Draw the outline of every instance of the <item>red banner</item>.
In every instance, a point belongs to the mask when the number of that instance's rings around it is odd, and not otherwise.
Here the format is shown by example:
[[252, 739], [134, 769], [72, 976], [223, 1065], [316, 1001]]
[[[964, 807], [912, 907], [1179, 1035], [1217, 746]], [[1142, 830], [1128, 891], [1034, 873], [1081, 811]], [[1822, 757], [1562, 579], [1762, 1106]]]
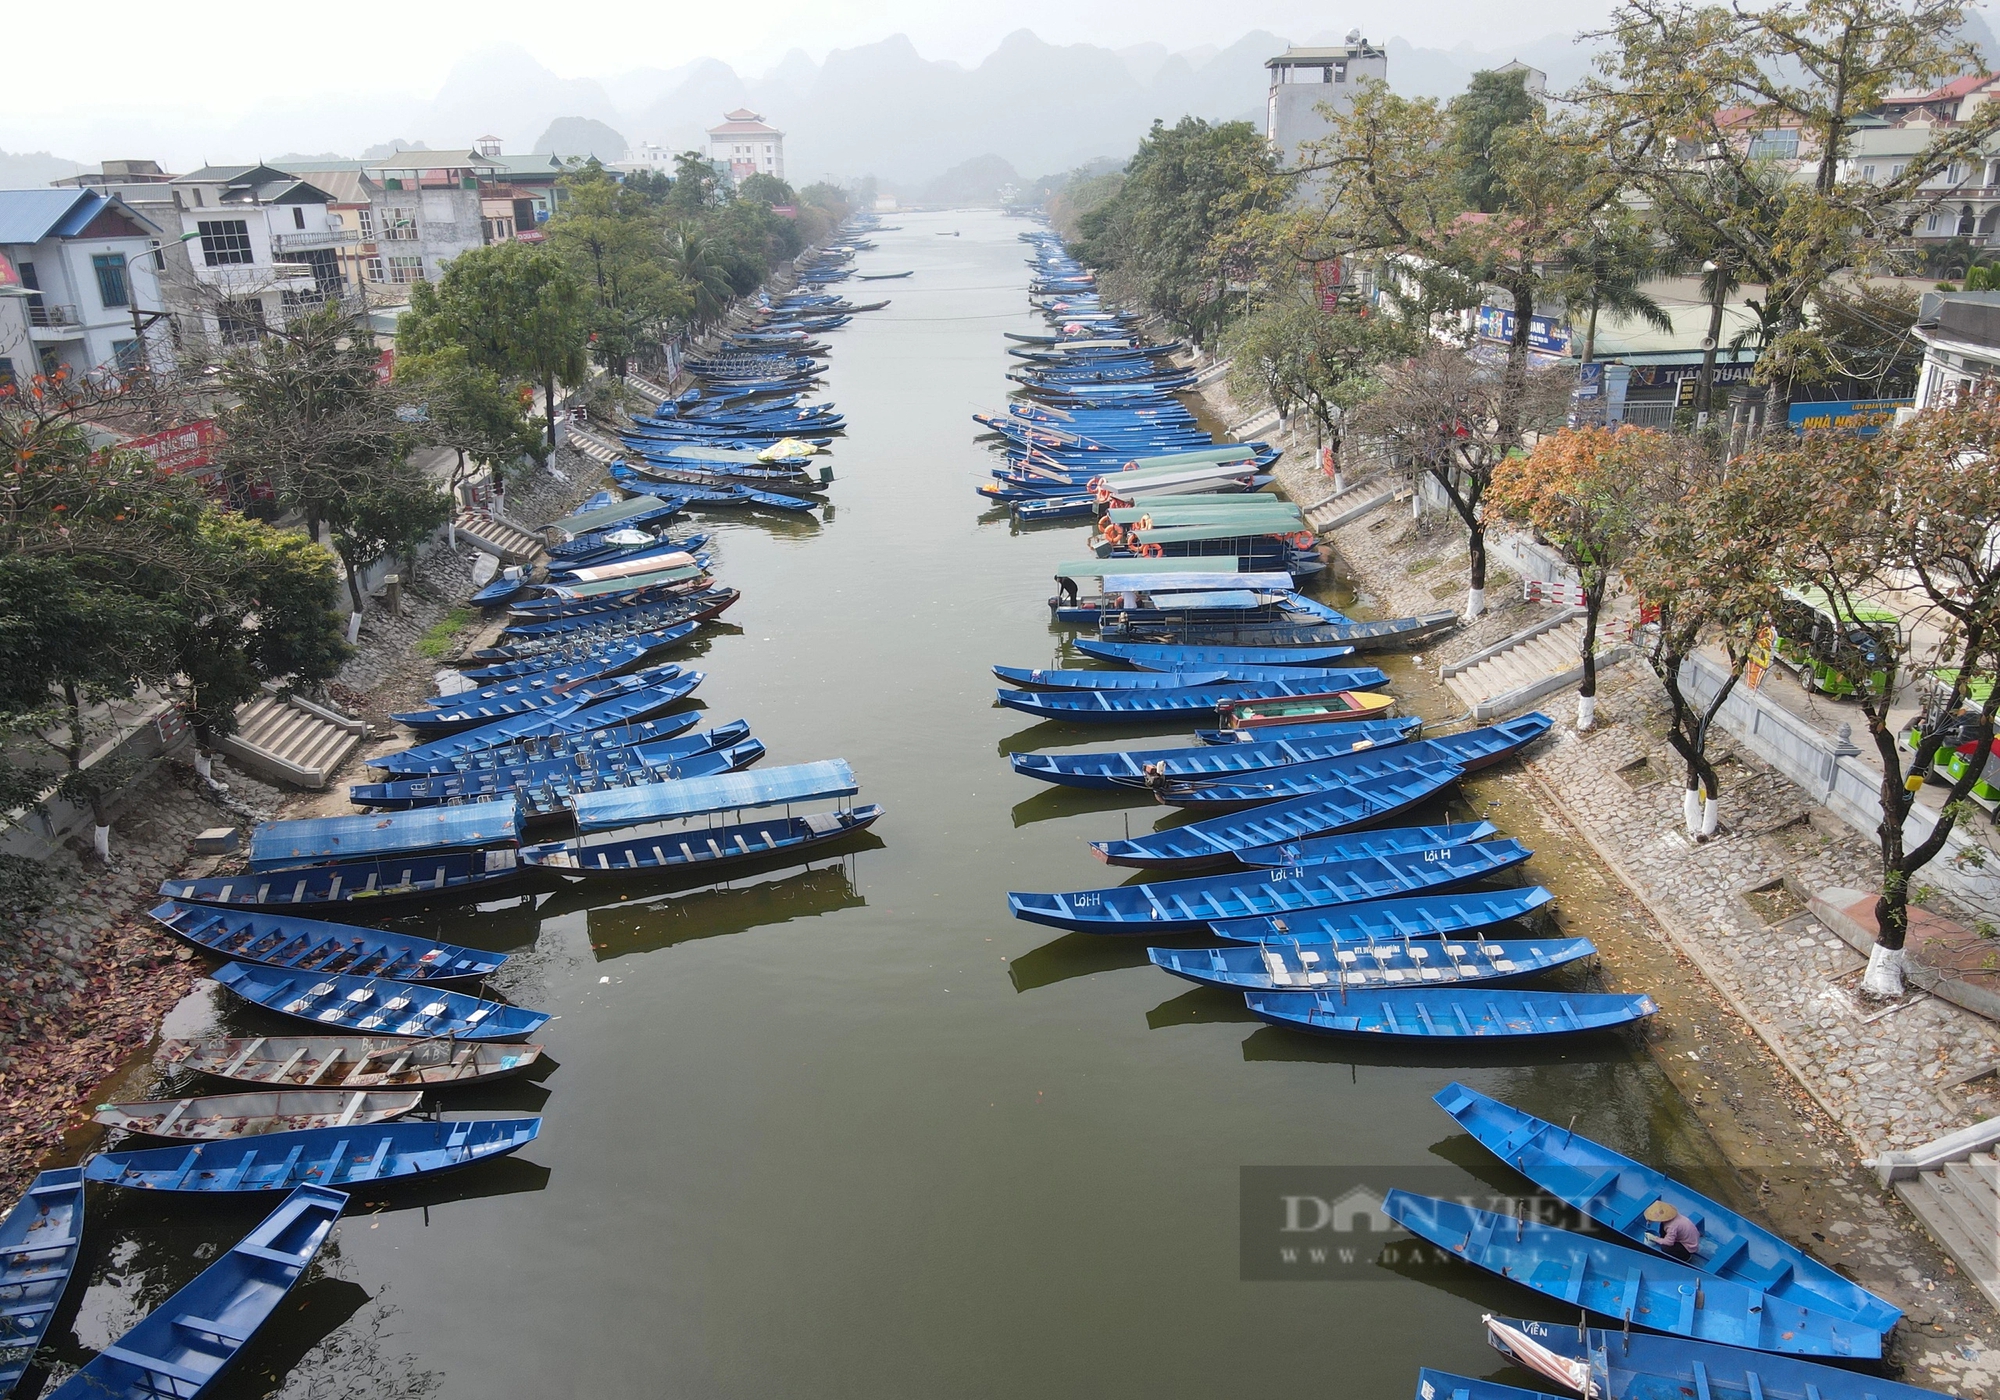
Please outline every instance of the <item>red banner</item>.
[[1317, 297], [1322, 310], [1330, 314], [1337, 310], [1343, 278], [1343, 262], [1337, 258], [1313, 263]]
[[205, 468], [213, 463], [213, 447], [223, 436], [214, 419], [207, 419], [135, 439], [123, 444], [123, 449], [143, 453], [152, 458], [161, 470], [172, 473]]
[[18, 289], [22, 287], [21, 280], [15, 268], [3, 253], [0, 253], [0, 289]]

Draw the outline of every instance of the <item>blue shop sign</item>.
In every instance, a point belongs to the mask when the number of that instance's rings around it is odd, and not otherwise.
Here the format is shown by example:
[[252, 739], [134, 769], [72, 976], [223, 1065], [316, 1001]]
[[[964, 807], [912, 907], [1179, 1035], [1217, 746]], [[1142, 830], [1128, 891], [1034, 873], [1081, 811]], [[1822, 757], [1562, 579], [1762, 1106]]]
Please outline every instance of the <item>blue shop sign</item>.
[[[1529, 346], [1533, 350], [1556, 355], [1568, 355], [1571, 350], [1571, 335], [1567, 326], [1547, 316], [1533, 316], [1530, 321]], [[1515, 312], [1498, 307], [1481, 306], [1476, 313], [1476, 332], [1481, 339], [1511, 345], [1516, 324]]]
[[1893, 423], [1897, 409], [1913, 405], [1914, 399], [1891, 400], [1794, 402], [1789, 407], [1789, 424], [1794, 432], [1801, 433], [1810, 430], [1830, 430], [1850, 432], [1862, 436], [1872, 436]]

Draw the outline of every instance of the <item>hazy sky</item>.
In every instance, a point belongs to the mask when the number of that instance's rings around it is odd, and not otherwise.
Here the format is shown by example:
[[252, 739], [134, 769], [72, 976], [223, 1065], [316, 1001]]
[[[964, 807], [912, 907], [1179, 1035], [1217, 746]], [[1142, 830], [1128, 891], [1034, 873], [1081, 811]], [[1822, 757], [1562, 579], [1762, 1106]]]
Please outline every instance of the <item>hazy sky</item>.
[[1115, 47], [1155, 41], [1176, 49], [1229, 42], [1256, 28], [1291, 36], [1344, 32], [1357, 24], [1377, 40], [1395, 34], [1420, 45], [1485, 47], [1585, 26], [1604, 15], [1609, 0], [1528, 0], [1501, 10], [1480, 0], [1367, 0], [1341, 8], [1298, 0], [1019, 0], [967, 5], [925, 0], [766, 0], [753, 4], [660, 4], [653, 0], [601, 0], [573, 7], [536, 0], [406, 0], [386, 6], [308, 10], [245, 0], [209, 0], [196, 8], [111, 0], [79, 11], [64, 5], [22, 5], [7, 21], [6, 101], [0, 104], [0, 149], [23, 150], [25, 136], [78, 125], [79, 107], [127, 108], [148, 102], [199, 110], [213, 120], [317, 94], [396, 93], [428, 98], [457, 59], [499, 41], [518, 43], [563, 77], [602, 76], [641, 67], [670, 67], [703, 55], [720, 58], [749, 73], [768, 68], [795, 46], [814, 55], [907, 32], [925, 56], [977, 63], [1008, 32], [1027, 27], [1051, 42], [1089, 42]]

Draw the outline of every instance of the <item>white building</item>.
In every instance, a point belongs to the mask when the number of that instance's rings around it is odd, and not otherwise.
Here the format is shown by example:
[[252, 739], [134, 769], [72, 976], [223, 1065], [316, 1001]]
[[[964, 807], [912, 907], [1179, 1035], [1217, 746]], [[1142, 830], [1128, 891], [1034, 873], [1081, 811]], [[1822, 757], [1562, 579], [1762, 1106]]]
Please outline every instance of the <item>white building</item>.
[[707, 129], [709, 159], [739, 182], [753, 174], [766, 174], [781, 180], [785, 178], [783, 151], [783, 132], [765, 122], [761, 115], [748, 109], [737, 109], [726, 114], [723, 124]]
[[261, 165], [207, 167], [176, 177], [167, 185], [184, 235], [191, 235], [184, 245], [191, 285], [181, 300], [215, 339], [226, 345], [254, 341], [266, 328], [284, 325], [294, 307], [315, 305], [342, 294], [344, 283], [339, 250], [356, 236], [329, 207], [336, 201], [328, 193], [290, 173]]
[[1915, 329], [1926, 350], [1915, 393], [1915, 407], [1920, 410], [1984, 386], [1987, 391], [2000, 382], [2000, 292], [1923, 293]]
[[448, 263], [459, 254], [492, 241], [481, 189], [502, 174], [498, 160], [475, 151], [408, 151], [367, 163], [366, 172], [382, 189], [375, 220], [385, 282], [394, 285], [436, 280]]
[[162, 308], [156, 265], [162, 230], [116, 197], [97, 190], [69, 187], [0, 191], [0, 293], [0, 348], [0, 382], [24, 382], [36, 374], [111, 372], [160, 355], [163, 332], [153, 329]]
[[1342, 47], [1292, 48], [1265, 63], [1271, 74], [1267, 100], [1266, 137], [1283, 164], [1295, 163], [1301, 144], [1327, 136], [1331, 123], [1319, 110], [1322, 103], [1338, 113], [1350, 109], [1360, 82], [1388, 80], [1386, 51], [1372, 46], [1355, 29]]

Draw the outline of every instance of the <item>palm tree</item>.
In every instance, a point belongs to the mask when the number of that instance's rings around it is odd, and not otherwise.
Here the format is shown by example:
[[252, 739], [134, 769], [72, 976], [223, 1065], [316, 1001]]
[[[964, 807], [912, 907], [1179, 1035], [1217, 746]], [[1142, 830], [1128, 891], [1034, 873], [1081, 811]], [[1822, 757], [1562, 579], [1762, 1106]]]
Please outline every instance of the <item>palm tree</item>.
[[706, 326], [719, 318], [728, 307], [731, 290], [726, 270], [716, 255], [713, 245], [705, 236], [683, 227], [668, 233], [668, 268], [686, 287], [693, 303], [692, 320], [698, 329]]
[[1555, 281], [1567, 307], [1587, 309], [1587, 322], [1581, 362], [1592, 363], [1599, 313], [1605, 310], [1626, 318], [1636, 318], [1665, 333], [1674, 330], [1671, 316], [1641, 288], [1650, 277], [1667, 269], [1647, 230], [1635, 222], [1621, 221], [1598, 224], [1569, 250], [1568, 267]]

